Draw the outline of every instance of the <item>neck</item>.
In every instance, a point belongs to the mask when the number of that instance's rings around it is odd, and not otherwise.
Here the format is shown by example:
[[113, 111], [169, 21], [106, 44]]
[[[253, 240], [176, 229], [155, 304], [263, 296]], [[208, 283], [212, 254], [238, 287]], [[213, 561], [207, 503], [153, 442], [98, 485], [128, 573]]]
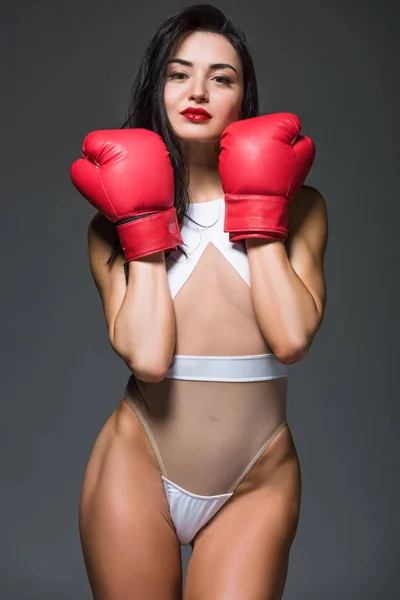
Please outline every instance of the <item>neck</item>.
[[218, 159], [220, 151], [219, 142], [215, 143], [191, 143], [187, 142], [182, 145], [188, 167], [189, 183], [189, 191], [190, 201], [194, 203], [207, 202], [224, 196], [218, 169]]

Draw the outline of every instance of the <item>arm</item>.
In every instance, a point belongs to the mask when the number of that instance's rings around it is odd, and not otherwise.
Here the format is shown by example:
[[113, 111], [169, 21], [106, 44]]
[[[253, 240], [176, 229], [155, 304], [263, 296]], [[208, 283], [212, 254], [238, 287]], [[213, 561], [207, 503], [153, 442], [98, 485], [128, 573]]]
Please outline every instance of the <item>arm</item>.
[[261, 239], [246, 239], [252, 286], [252, 298], [257, 319], [264, 336], [279, 360], [285, 363], [291, 363], [302, 359], [310, 347], [313, 339], [322, 322], [326, 300], [326, 290], [323, 267], [328, 235], [327, 214], [326, 205], [323, 197], [315, 188], [303, 186], [291, 205], [291, 216], [292, 226], [286, 242], [281, 241], [273, 242]]
[[115, 226], [104, 217], [101, 213], [97, 213], [89, 224], [88, 231], [89, 260], [92, 274], [101, 298], [111, 346], [137, 377], [143, 381], [156, 382], [163, 378], [172, 358], [175, 345], [175, 316], [166, 273], [164, 252], [159, 252], [130, 262], [128, 284], [126, 282], [124, 270], [125, 257], [119, 254], [111, 267], [106, 265], [117, 237]]

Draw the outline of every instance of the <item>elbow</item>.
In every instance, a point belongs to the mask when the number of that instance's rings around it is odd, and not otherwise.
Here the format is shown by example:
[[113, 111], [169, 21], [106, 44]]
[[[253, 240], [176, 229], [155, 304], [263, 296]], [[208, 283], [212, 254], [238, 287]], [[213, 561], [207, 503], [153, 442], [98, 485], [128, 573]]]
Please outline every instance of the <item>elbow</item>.
[[294, 344], [290, 344], [274, 349], [274, 354], [278, 361], [284, 364], [288, 365], [297, 362], [301, 361], [307, 354], [311, 344], [309, 341], [308, 343]]
[[144, 361], [141, 359], [139, 363], [137, 356], [132, 356], [115, 345], [110, 338], [111, 346], [114, 351], [125, 363], [133, 374], [141, 381], [151, 383], [158, 383], [164, 379], [168, 368], [160, 367], [154, 364], [149, 360]]
[[154, 366], [152, 366], [148, 363], [144, 366], [139, 365], [130, 360], [125, 362], [129, 368], [135, 376], [135, 377], [144, 382], [151, 383], [157, 383], [162, 381], [165, 377], [167, 370], [162, 368], [157, 368]]
[[164, 374], [160, 375], [157, 373], [150, 372], [152, 373], [146, 372], [141, 373], [136, 370], [134, 372], [135, 377], [140, 380], [147, 383], [157, 383], [161, 382], [164, 378], [165, 376]]

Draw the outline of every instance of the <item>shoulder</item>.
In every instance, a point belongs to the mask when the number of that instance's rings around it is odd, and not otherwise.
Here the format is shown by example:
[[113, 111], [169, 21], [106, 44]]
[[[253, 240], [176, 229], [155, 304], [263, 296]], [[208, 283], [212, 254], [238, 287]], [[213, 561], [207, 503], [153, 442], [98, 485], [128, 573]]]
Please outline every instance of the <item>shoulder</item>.
[[321, 192], [311, 186], [303, 185], [291, 204], [289, 210], [289, 233], [286, 246], [290, 247], [296, 244], [300, 240], [307, 243], [311, 247], [319, 254], [324, 254], [326, 248], [328, 233], [328, 218], [326, 202]]
[[115, 225], [101, 213], [97, 212], [90, 221], [87, 231], [87, 237], [90, 256], [101, 257], [103, 258], [107, 255], [107, 260], [112, 252], [116, 253], [116, 258], [119, 258], [123, 263], [123, 253], [119, 243], [119, 239]]
[[97, 212], [90, 221], [87, 230], [87, 234], [89, 257], [91, 271], [97, 285], [101, 284], [106, 276], [107, 271], [113, 270], [117, 268], [123, 267], [125, 260], [120, 246], [117, 232], [114, 224], [101, 213]]
[[291, 203], [289, 209], [289, 231], [291, 236], [317, 227], [321, 229], [327, 229], [327, 207], [325, 199], [319, 190], [311, 186], [303, 185], [294, 199]]
[[87, 231], [88, 239], [90, 269], [96, 286], [101, 298], [112, 347], [116, 350], [113, 342], [115, 320], [126, 292], [127, 277], [125, 267], [125, 260], [115, 225], [102, 214], [97, 212], [90, 221]]
[[93, 217], [89, 223], [87, 231], [89, 246], [100, 246], [98, 245], [113, 247], [118, 238], [118, 236], [114, 224], [110, 221], [101, 213], [97, 212]]
[[294, 199], [291, 203], [289, 213], [291, 228], [295, 228], [299, 226], [302, 220], [309, 218], [311, 214], [314, 219], [322, 221], [327, 217], [327, 211], [326, 202], [322, 194], [314, 187], [306, 185], [303, 185]]

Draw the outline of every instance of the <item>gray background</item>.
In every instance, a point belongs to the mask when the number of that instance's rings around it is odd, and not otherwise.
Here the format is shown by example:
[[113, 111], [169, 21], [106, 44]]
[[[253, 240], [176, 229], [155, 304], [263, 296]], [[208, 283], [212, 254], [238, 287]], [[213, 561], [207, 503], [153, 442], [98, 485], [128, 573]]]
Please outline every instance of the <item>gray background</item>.
[[[120, 125], [128, 103], [128, 94], [144, 49], [160, 22], [188, 2], [60, 2], [50, 1], [20, 2], [12, 0], [1, 5], [1, 223], [2, 263], [1, 267], [2, 333], [0, 492], [1, 599], [91, 599], [80, 546], [77, 515], [81, 482], [91, 449], [103, 424], [122, 397], [129, 370], [110, 348], [100, 301], [90, 275], [87, 257], [86, 228], [94, 211], [72, 186], [68, 166], [79, 156], [82, 139], [90, 130]], [[325, 270], [328, 292], [325, 320], [306, 359], [292, 366], [287, 417], [302, 461], [303, 495], [299, 528], [292, 550], [285, 600], [393, 599], [400, 598], [398, 540], [399, 392], [395, 377], [399, 318], [397, 233], [400, 220], [397, 188], [398, 102], [398, 23], [393, 2], [325, 2], [292, 0], [273, 2], [215, 2], [235, 19], [247, 35], [258, 75], [262, 112], [292, 111], [300, 115], [304, 130], [316, 143], [317, 155], [308, 183], [322, 191], [328, 205], [330, 233]], [[182, 549], [184, 567], [190, 556], [190, 548]]]

